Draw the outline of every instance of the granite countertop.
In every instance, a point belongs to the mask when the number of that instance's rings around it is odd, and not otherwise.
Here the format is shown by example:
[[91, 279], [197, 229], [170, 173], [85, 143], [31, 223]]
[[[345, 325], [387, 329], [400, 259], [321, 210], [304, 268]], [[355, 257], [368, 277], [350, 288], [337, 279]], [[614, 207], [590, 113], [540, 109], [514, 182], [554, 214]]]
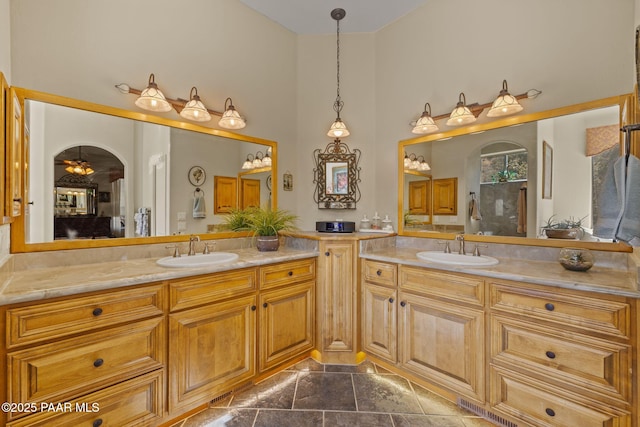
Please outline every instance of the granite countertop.
[[507, 258], [498, 258], [501, 263], [491, 266], [479, 266], [475, 267], [450, 265], [438, 263], [432, 263], [418, 259], [415, 255], [425, 249], [402, 247], [388, 247], [361, 253], [361, 258], [436, 269], [440, 270], [488, 277], [577, 290], [582, 290], [636, 298], [640, 298], [636, 277], [628, 271], [600, 267], [596, 265], [586, 272], [577, 272], [564, 269], [558, 262]]
[[0, 285], [0, 305], [57, 297], [102, 290], [210, 273], [313, 257], [318, 255], [317, 251], [293, 249], [282, 247], [276, 252], [260, 252], [253, 248], [227, 251], [239, 254], [239, 259], [233, 263], [192, 268], [165, 268], [156, 264], [157, 258], [142, 258], [67, 266], [19, 270], [5, 274]]

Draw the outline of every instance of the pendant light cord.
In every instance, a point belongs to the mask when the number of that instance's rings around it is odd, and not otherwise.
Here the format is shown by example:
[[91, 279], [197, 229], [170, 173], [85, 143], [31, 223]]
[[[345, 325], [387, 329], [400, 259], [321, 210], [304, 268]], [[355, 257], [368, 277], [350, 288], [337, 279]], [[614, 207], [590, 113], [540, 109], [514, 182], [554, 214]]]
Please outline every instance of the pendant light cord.
[[340, 112], [343, 106], [343, 102], [341, 101], [340, 94], [340, 28], [339, 23], [341, 18], [336, 19], [337, 25], [337, 39], [336, 43], [337, 47], [336, 49], [337, 55], [337, 95], [336, 100], [334, 104], [334, 110], [336, 111], [338, 119], [340, 116]]

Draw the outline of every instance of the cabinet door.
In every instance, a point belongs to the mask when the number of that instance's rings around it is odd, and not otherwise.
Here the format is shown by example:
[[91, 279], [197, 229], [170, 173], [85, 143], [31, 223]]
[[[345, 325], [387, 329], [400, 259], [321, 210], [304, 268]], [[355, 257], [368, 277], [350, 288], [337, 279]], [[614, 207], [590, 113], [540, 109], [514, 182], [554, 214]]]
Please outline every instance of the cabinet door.
[[457, 178], [447, 178], [445, 179], [437, 179], [433, 180], [433, 215], [457, 215]]
[[259, 369], [263, 371], [312, 349], [314, 345], [315, 309], [314, 290], [314, 282], [308, 282], [262, 293], [259, 298], [260, 322], [260, 342]]
[[376, 355], [394, 363], [397, 359], [396, 345], [397, 339], [397, 306], [396, 297], [397, 291], [394, 289], [375, 285], [364, 282], [362, 290], [362, 334], [363, 350], [369, 353]]
[[399, 316], [399, 337], [400, 363], [403, 368], [447, 389], [478, 402], [484, 402], [484, 322], [484, 315], [483, 311], [401, 292], [399, 297], [400, 301]]
[[237, 208], [237, 179], [234, 177], [214, 176], [214, 214], [226, 213], [230, 213], [233, 209]]
[[240, 180], [241, 184], [240, 197], [240, 209], [244, 209], [252, 207], [260, 207], [261, 203], [260, 194], [260, 189], [261, 181], [253, 179], [244, 179], [244, 178]]
[[408, 195], [409, 203], [408, 209], [410, 214], [419, 215], [429, 215], [431, 206], [430, 199], [431, 194], [430, 187], [431, 180], [422, 180], [420, 181], [415, 181], [409, 182], [409, 191]]
[[320, 351], [331, 352], [353, 352], [355, 357], [355, 337], [357, 333], [354, 328], [357, 323], [356, 314], [355, 284], [354, 271], [354, 263], [356, 256], [355, 242], [321, 242], [320, 249], [321, 253], [318, 266], [318, 335]]
[[6, 174], [8, 181], [7, 202], [6, 200], [7, 212], [11, 217], [21, 216], [22, 211], [22, 158], [23, 154], [22, 150], [23, 128], [23, 108], [18, 98], [13, 89], [11, 89], [9, 98], [6, 103], [11, 106], [9, 113], [8, 125], [6, 167]]
[[253, 377], [255, 373], [255, 323], [256, 296], [252, 295], [230, 301], [188, 310], [170, 315], [169, 392], [169, 408], [170, 412], [182, 409], [187, 409], [209, 401], [222, 393], [229, 391], [236, 385]]

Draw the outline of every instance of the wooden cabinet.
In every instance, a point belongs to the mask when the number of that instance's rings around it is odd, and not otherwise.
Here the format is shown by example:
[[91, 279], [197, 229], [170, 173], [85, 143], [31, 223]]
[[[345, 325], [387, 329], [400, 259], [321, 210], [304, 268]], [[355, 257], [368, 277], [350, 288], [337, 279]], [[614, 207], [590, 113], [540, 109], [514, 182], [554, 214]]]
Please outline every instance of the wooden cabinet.
[[408, 208], [409, 214], [416, 215], [430, 215], [431, 211], [431, 180], [422, 180], [418, 181], [413, 181], [409, 182], [408, 191]]
[[229, 213], [238, 206], [237, 201], [237, 177], [214, 176], [214, 213], [216, 214]]
[[7, 102], [9, 117], [7, 121], [8, 129], [6, 140], [6, 159], [7, 197], [6, 201], [7, 213], [12, 217], [17, 217], [21, 215], [23, 202], [22, 194], [23, 188], [23, 150], [22, 142], [24, 129], [23, 124], [23, 106], [13, 88], [10, 92]]
[[357, 266], [358, 252], [358, 241], [336, 240], [320, 240], [319, 247], [317, 290], [317, 312], [318, 316], [317, 329], [317, 351], [315, 357], [324, 363], [355, 363], [359, 361], [358, 348], [359, 339], [358, 322], [358, 270]]
[[457, 215], [457, 178], [448, 178], [444, 179], [433, 179], [433, 215]]
[[261, 181], [258, 179], [254, 179], [240, 178], [240, 209], [246, 209], [252, 207], [260, 207], [261, 205], [260, 193]]
[[305, 259], [261, 267], [259, 273], [260, 280], [259, 311], [260, 332], [259, 337], [259, 371], [264, 372], [282, 363], [312, 350], [315, 345], [315, 272], [316, 264], [315, 259]]
[[362, 313], [362, 346], [364, 351], [393, 363], [397, 362], [397, 265], [367, 260], [362, 261], [362, 287], [361, 291], [362, 297], [361, 309]]
[[493, 412], [535, 425], [630, 426], [633, 401], [633, 385], [630, 380], [634, 359], [631, 339], [631, 304], [622, 297], [589, 294], [584, 292], [548, 288], [508, 281], [490, 281], [490, 327], [491, 333], [490, 386], [489, 403]]
[[[6, 400], [11, 402], [36, 403], [69, 402], [75, 410], [77, 402], [79, 411], [23, 413], [9, 413], [6, 420], [12, 426], [35, 425], [60, 425], [110, 420], [115, 425], [157, 425], [165, 414], [164, 378], [167, 355], [165, 304], [165, 288], [161, 283], [129, 288], [59, 299], [40, 303], [25, 303], [8, 306], [1, 310], [6, 326], [6, 385]], [[93, 413], [90, 407], [82, 406], [85, 402], [98, 403], [100, 412]]]

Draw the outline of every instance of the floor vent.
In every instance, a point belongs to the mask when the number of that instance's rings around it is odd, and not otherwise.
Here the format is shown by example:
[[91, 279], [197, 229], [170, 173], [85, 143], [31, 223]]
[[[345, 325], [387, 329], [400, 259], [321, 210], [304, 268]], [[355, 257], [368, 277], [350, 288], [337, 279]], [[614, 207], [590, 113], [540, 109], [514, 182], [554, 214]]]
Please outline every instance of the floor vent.
[[459, 397], [457, 400], [457, 405], [461, 408], [465, 409], [493, 423], [498, 426], [503, 427], [517, 427], [519, 426], [515, 423], [505, 419], [487, 410], [482, 407], [475, 404], [464, 399]]
[[220, 401], [225, 399], [234, 393], [232, 392], [234, 391], [229, 391], [227, 392], [222, 394], [214, 398], [210, 401], [210, 404], [214, 404]]

